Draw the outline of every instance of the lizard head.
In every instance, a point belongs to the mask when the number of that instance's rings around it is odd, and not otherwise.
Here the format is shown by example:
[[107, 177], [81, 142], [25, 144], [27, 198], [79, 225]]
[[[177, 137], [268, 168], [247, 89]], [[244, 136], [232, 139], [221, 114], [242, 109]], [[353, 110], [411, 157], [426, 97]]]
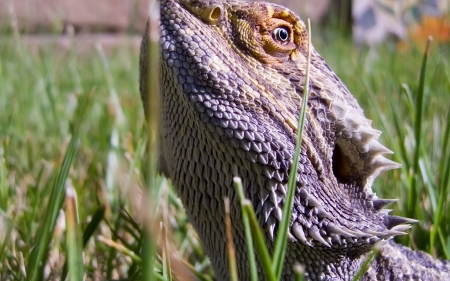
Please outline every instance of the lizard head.
[[[296, 141], [295, 137], [305, 81], [308, 33], [303, 21], [291, 11], [283, 7], [269, 3], [209, 0], [168, 0], [161, 3], [161, 47], [163, 70], [163, 87], [170, 89], [171, 101], [182, 105], [174, 105], [190, 112], [195, 120], [189, 130], [206, 136], [211, 147], [226, 151], [227, 158], [220, 161], [234, 161], [242, 174], [246, 191], [256, 208], [259, 217], [272, 239], [279, 222]], [[382, 207], [396, 200], [379, 199], [372, 191], [372, 182], [380, 172], [400, 167], [382, 155], [391, 152], [377, 141], [381, 133], [373, 128], [354, 97], [316, 51], [312, 47], [309, 96], [306, 111], [306, 120], [302, 143], [296, 190], [291, 221], [290, 240], [307, 246], [366, 251], [375, 243], [403, 233], [414, 220], [389, 215]], [[230, 181], [228, 189], [234, 189]], [[172, 115], [178, 113], [171, 108]], [[180, 131], [179, 138], [185, 137]]]

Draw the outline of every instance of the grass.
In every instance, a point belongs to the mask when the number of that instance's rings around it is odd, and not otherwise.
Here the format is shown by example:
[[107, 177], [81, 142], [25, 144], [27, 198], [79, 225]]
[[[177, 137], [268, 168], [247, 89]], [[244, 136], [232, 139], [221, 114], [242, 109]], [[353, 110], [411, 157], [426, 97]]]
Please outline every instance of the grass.
[[[0, 280], [46, 279], [57, 280], [68, 274], [72, 279], [102, 277], [106, 278], [139, 280], [148, 274], [157, 280], [173, 280], [171, 267], [182, 275], [192, 270], [200, 280], [211, 280], [213, 274], [199, 241], [188, 221], [170, 184], [160, 177], [154, 182], [157, 192], [149, 196], [144, 183], [149, 163], [145, 162], [147, 134], [144, 115], [138, 89], [138, 55], [135, 49], [125, 48], [106, 54], [100, 46], [90, 53], [79, 53], [77, 49], [62, 51], [53, 45], [33, 52], [19, 41], [2, 39], [0, 46]], [[450, 252], [450, 235], [448, 194], [450, 167], [449, 135], [450, 131], [450, 69], [449, 64], [450, 46], [432, 43], [422, 76], [423, 50], [414, 46], [400, 52], [391, 42], [374, 48], [352, 48], [350, 39], [335, 32], [314, 31], [314, 45], [356, 97], [375, 127], [383, 131], [382, 142], [395, 152], [392, 158], [403, 165], [402, 169], [384, 173], [374, 182], [374, 189], [381, 198], [400, 198], [392, 214], [412, 217], [421, 220], [400, 242], [428, 252], [436, 257], [448, 259]], [[159, 255], [145, 256], [146, 249], [156, 246]], [[154, 223], [148, 213], [157, 214], [164, 225]], [[145, 205], [153, 196], [159, 199], [154, 203]], [[149, 260], [153, 261], [153, 267], [145, 267]]]

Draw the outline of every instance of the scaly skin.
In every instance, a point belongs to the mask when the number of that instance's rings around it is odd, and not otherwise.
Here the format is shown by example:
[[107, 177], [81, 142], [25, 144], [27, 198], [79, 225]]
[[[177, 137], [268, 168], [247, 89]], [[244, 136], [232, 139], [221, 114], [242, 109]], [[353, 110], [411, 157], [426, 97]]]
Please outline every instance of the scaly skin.
[[[210, 259], [218, 280], [229, 280], [229, 274], [225, 235], [223, 198], [227, 196], [231, 201], [231, 215], [238, 268], [239, 280], [250, 280], [244, 232], [239, 203], [233, 185], [233, 175], [238, 174], [242, 179], [246, 197], [250, 199], [255, 209], [269, 249], [273, 249], [273, 238], [279, 224], [296, 141], [295, 137], [305, 78], [307, 43], [307, 33], [304, 23], [288, 9], [274, 4], [211, 0], [161, 0], [160, 129], [160, 170], [171, 178]], [[371, 189], [372, 182], [379, 172], [400, 166], [381, 155], [392, 152], [376, 141], [381, 132], [374, 129], [353, 96], [313, 48], [311, 57], [310, 90], [299, 167], [283, 276], [283, 280], [293, 279], [292, 267], [296, 262], [305, 265], [308, 280], [351, 280], [376, 242], [383, 246], [380, 254], [363, 278], [367, 280], [406, 280], [410, 279], [433, 280], [449, 278], [449, 263], [434, 260], [426, 254], [413, 252], [388, 240], [408, 229], [413, 220], [388, 215], [382, 208], [393, 200], [378, 199]], [[147, 92], [147, 70], [148, 30], [145, 31], [141, 47], [140, 70], [140, 91], [145, 104]]]

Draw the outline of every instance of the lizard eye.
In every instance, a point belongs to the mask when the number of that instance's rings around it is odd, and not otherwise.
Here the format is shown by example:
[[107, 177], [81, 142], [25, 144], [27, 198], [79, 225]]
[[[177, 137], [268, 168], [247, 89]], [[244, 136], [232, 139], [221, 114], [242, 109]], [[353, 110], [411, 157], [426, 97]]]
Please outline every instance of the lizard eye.
[[274, 38], [276, 41], [280, 41], [281, 43], [285, 43], [289, 41], [290, 37], [290, 32], [288, 28], [284, 27], [278, 27], [273, 30], [273, 34]]

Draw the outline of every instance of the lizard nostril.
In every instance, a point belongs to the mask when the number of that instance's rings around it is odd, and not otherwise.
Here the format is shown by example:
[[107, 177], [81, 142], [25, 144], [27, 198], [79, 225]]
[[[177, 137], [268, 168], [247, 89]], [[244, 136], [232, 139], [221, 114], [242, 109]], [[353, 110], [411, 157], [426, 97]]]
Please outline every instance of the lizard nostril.
[[221, 9], [220, 7], [216, 7], [211, 11], [210, 18], [214, 20], [218, 20], [220, 17], [221, 13]]
[[220, 18], [222, 14], [222, 7], [219, 5], [214, 5], [214, 6], [206, 8], [203, 12], [202, 14], [202, 18], [205, 22], [209, 24], [214, 25], [217, 23]]

